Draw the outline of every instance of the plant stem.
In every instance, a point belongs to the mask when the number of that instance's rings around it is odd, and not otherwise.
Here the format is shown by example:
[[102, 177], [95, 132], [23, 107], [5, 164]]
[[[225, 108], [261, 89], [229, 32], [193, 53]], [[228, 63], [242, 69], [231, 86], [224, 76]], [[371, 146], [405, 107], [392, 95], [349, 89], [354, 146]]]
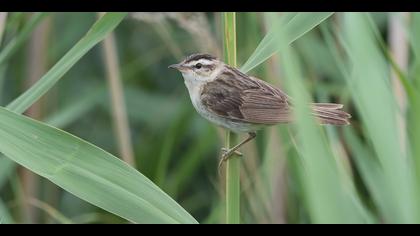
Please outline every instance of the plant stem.
[[[6, 12], [0, 12], [0, 47], [2, 44], [3, 36], [5, 32], [7, 16], [8, 13]], [[4, 82], [4, 78], [6, 67], [5, 65], [0, 65], [0, 93], [1, 95], [2, 94]], [[0, 100], [0, 104], [2, 104], [2, 97], [0, 94]]]
[[35, 28], [44, 18], [44, 17], [48, 15], [50, 13], [35, 13], [31, 18], [25, 25], [17, 36], [9, 41], [7, 44], [3, 46], [1, 51], [0, 54], [0, 65], [1, 65], [17, 51], [23, 43], [27, 40], [31, 33]]
[[[409, 42], [404, 30], [406, 21], [409, 19], [410, 13], [407, 12], [403, 13], [392, 13], [389, 23], [388, 27], [389, 31], [390, 47], [390, 51], [391, 55], [395, 57], [395, 63], [401, 68], [403, 73], [406, 73], [408, 67], [409, 51]], [[406, 120], [404, 114], [406, 114], [407, 106], [407, 102], [406, 95], [402, 81], [398, 77], [396, 70], [392, 70], [391, 76], [393, 88], [394, 93], [401, 113], [397, 113], [397, 122], [400, 138], [401, 146], [405, 154], [406, 152], [406, 136], [407, 138], [406, 129]]]
[[[112, 113], [115, 133], [117, 134], [117, 140], [119, 148], [119, 152], [123, 160], [127, 163], [136, 168], [135, 157], [132, 144], [129, 124], [124, 97], [124, 91], [121, 79], [115, 38], [114, 34], [111, 32], [102, 42], [105, 63], [112, 107]], [[98, 18], [102, 17], [105, 13], [98, 13]]]
[[5, 12], [0, 12], [0, 46], [3, 38], [3, 35], [5, 30], [7, 15], [9, 13]]
[[[27, 78], [25, 87], [29, 88], [38, 81], [47, 70], [47, 54], [50, 24], [49, 15], [47, 19], [42, 21], [36, 25], [33, 30], [28, 36], [29, 40], [27, 68]], [[24, 220], [28, 223], [37, 223], [41, 218], [39, 210], [33, 206], [29, 204], [28, 199], [31, 198], [38, 198], [39, 196], [38, 190], [41, 183], [39, 177], [28, 169], [22, 168], [20, 171], [24, 195], [22, 199], [23, 200], [22, 204], [24, 212]], [[30, 106], [26, 112], [26, 115], [34, 119], [41, 120], [43, 116], [43, 108], [45, 105], [46, 100], [41, 99]], [[28, 16], [34, 17], [36, 13], [33, 13]]]
[[[227, 160], [226, 185], [226, 222], [229, 224], [240, 224], [240, 160], [238, 156], [234, 155]], [[225, 61], [232, 66], [236, 67], [236, 29], [235, 12], [230, 13], [226, 12], [223, 13], [224, 35], [224, 53]], [[229, 148], [233, 146], [237, 141], [237, 135], [230, 132], [231, 131], [226, 131], [226, 147]]]

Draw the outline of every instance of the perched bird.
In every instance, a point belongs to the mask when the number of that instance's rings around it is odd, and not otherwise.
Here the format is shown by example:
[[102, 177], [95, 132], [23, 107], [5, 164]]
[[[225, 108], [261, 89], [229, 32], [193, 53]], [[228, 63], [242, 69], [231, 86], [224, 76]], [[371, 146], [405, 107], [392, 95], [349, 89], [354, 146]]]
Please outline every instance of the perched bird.
[[[193, 105], [198, 113], [208, 120], [216, 124], [236, 133], [249, 133], [249, 137], [230, 149], [223, 149], [223, 154], [219, 166], [234, 153], [241, 154], [236, 150], [243, 145], [256, 137], [256, 131], [265, 126], [291, 122], [294, 120], [293, 113], [292, 99], [286, 94], [279, 89], [260, 79], [244, 74], [237, 69], [226, 64], [222, 61], [211, 55], [207, 54], [192, 54], [181, 62], [177, 64], [170, 65], [169, 68], [176, 69], [182, 73], [186, 87], [187, 87]], [[313, 103], [309, 105], [313, 115], [316, 117], [320, 124], [343, 125], [349, 124], [348, 119], [352, 116], [341, 110], [343, 104], [325, 103]]]

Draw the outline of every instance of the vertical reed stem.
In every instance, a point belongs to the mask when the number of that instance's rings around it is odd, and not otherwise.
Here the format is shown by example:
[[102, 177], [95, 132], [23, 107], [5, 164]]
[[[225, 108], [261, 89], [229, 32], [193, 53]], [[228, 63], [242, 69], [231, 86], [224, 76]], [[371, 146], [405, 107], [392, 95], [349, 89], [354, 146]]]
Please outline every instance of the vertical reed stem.
[[[240, 224], [240, 160], [238, 156], [234, 155], [227, 160], [226, 185], [226, 222], [229, 224]], [[235, 19], [236, 15], [235, 12], [223, 12], [224, 36], [224, 57], [226, 62], [231, 65], [236, 67], [236, 23]], [[237, 141], [237, 135], [230, 132], [226, 130], [226, 147], [229, 148], [233, 146]]]
[[[407, 71], [409, 54], [409, 44], [407, 36], [406, 38], [405, 25], [409, 18], [410, 13], [406, 12], [401, 13], [390, 13], [392, 14], [390, 18], [389, 25], [388, 37], [390, 41], [390, 47], [391, 53], [395, 59], [395, 63], [405, 72]], [[405, 91], [400, 79], [398, 79], [398, 75], [396, 71], [392, 70], [391, 76], [392, 80], [393, 90], [401, 113], [397, 114], [397, 124], [399, 128], [399, 131], [401, 146], [404, 152], [406, 152], [406, 125], [405, 116], [407, 108], [407, 99]]]
[[9, 13], [6, 12], [0, 12], [0, 46], [3, 38], [3, 36], [6, 23], [7, 14]]
[[[126, 106], [124, 98], [124, 93], [122, 84], [120, 74], [115, 38], [112, 32], [102, 41], [105, 63], [106, 70], [110, 92], [112, 107], [112, 112], [115, 132], [117, 135], [117, 140], [119, 148], [119, 152], [123, 160], [132, 166], [136, 167], [133, 148], [131, 139], [128, 119], [126, 110]], [[105, 13], [99, 13], [98, 16], [103, 16]]]
[[[47, 70], [48, 60], [47, 62], [48, 43], [50, 24], [50, 17], [47, 17], [47, 19], [40, 22], [31, 33], [28, 50], [27, 63], [27, 76], [26, 87], [30, 87], [38, 81]], [[25, 223], [37, 223], [41, 218], [39, 210], [37, 209], [29, 203], [28, 199], [33, 198], [39, 198], [39, 188], [41, 183], [39, 176], [27, 169], [21, 168], [20, 170], [22, 185], [24, 193], [23, 199], [23, 211]], [[45, 99], [41, 99], [36, 102], [25, 112], [27, 116], [39, 120], [43, 119], [43, 107], [45, 107]], [[32, 13], [28, 16], [34, 17], [36, 13]]]

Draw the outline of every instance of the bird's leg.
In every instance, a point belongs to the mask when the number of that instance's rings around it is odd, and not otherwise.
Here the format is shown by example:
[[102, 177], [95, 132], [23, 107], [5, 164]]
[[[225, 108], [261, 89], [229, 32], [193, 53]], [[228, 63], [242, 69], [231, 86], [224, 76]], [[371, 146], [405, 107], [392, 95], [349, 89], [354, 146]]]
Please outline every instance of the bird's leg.
[[[227, 153], [230, 149], [223, 147], [221, 149], [223, 154], [222, 155], [225, 153]], [[239, 156], [243, 156], [243, 154], [237, 150], [233, 152], [235, 153], [234, 154], [238, 155]]]
[[[229, 149], [222, 149], [224, 152], [219, 163], [219, 170], [224, 161], [225, 161], [231, 157], [232, 155], [233, 154], [238, 152], [237, 149], [238, 149], [243, 145], [250, 141], [256, 137], [256, 133], [254, 132], [249, 132], [248, 134], [249, 136], [244, 140], [235, 146]], [[238, 154], [241, 154], [240, 156], [243, 154], [240, 153]]]

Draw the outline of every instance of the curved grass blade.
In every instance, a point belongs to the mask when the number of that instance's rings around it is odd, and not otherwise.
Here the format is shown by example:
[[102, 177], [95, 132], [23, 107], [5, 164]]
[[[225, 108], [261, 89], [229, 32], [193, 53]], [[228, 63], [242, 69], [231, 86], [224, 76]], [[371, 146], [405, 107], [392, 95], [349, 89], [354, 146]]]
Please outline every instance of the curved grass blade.
[[140, 223], [196, 223], [196, 220], [172, 199], [148, 179], [136, 170], [117, 158], [97, 147], [68, 133], [21, 115], [16, 114], [0, 107], [0, 151], [14, 161], [51, 181], [71, 193], [97, 206], [133, 222]]
[[[242, 72], [246, 73], [260, 64], [279, 51], [282, 47], [282, 45], [278, 45], [279, 37], [286, 37], [285, 42], [290, 44], [318, 25], [333, 14], [332, 12], [316, 12], [312, 13], [298, 13], [292, 18], [287, 14], [279, 18], [278, 16], [279, 22], [275, 22], [269, 33], [267, 34], [247, 61], [241, 68]], [[288, 21], [286, 20], [291, 19]]]
[[[50, 69], [37, 83], [7, 106], [7, 109], [17, 113], [21, 113], [23, 112], [34, 103], [54, 85], [77, 61], [99, 42], [122, 21], [126, 14], [127, 13], [108, 13], [98, 20], [81, 40]], [[0, 66], [3, 59], [1, 58], [7, 58], [17, 45], [25, 39], [35, 26], [46, 14], [37, 14], [32, 17], [30, 22], [26, 25], [19, 36], [15, 40], [10, 42], [0, 54]], [[16, 165], [8, 159], [5, 159], [1, 161], [5, 163], [4, 168], [6, 170], [4, 173], [11, 173]], [[5, 181], [8, 175], [0, 176], [0, 185]]]
[[98, 43], [104, 39], [108, 33], [112, 31], [122, 21], [126, 15], [126, 13], [107, 13], [97, 21], [81, 40], [72, 48], [33, 86], [7, 106], [8, 109], [17, 113], [22, 113], [50, 89], [76, 62]]
[[[61, 109], [46, 118], [43, 122], [55, 127], [59, 128], [63, 128], [74, 122], [94, 107], [95, 105], [104, 100], [106, 90], [104, 86], [92, 91], [88, 94], [82, 94], [76, 101]], [[16, 163], [0, 154], [0, 189], [9, 179], [14, 170], [17, 165]]]
[[[295, 126], [298, 134], [296, 145], [299, 145], [298, 151], [302, 159], [304, 171], [301, 173], [301, 180], [305, 189], [304, 195], [307, 202], [311, 219], [315, 223], [370, 223], [374, 222], [372, 216], [362, 204], [356, 193], [354, 187], [349, 180], [347, 174], [342, 167], [343, 163], [338, 163], [339, 159], [334, 157], [325, 135], [320, 126], [316, 124], [315, 119], [311, 116], [307, 106], [310, 100], [310, 97], [304, 85], [302, 78], [304, 77], [301, 72], [300, 65], [295, 52], [285, 43], [279, 42], [279, 45], [283, 45], [283, 52], [281, 56], [285, 73], [285, 86], [290, 90], [290, 94], [295, 100], [295, 112], [296, 121]], [[283, 36], [278, 39], [279, 41], [288, 39]]]
[[411, 81], [416, 93], [414, 97], [411, 102], [407, 115], [408, 127], [410, 127], [408, 131], [410, 139], [413, 158], [416, 164], [417, 182], [420, 183], [420, 123], [418, 122], [420, 119], [420, 54], [420, 30], [418, 26], [420, 25], [420, 13], [411, 13], [411, 20], [410, 41], [411, 47], [413, 52], [414, 60], [411, 73], [412, 81]]
[[[399, 213], [396, 212], [402, 210], [395, 206], [397, 204], [395, 200], [393, 187], [387, 179], [389, 178], [383, 164], [381, 164], [382, 157], [368, 146], [363, 144], [362, 140], [355, 134], [354, 130], [348, 129], [344, 129], [344, 135], [345, 139], [348, 144], [357, 167], [368, 188], [380, 213], [386, 222], [392, 222], [397, 220]], [[333, 56], [337, 66], [345, 79], [352, 85], [356, 83], [354, 77], [351, 72], [356, 68], [352, 65], [362, 66], [355, 61], [360, 62], [360, 59], [353, 59], [354, 62], [350, 61], [346, 61], [338, 54], [339, 50], [334, 41], [332, 33], [328, 29], [324, 28], [323, 35], [331, 51], [330, 52]], [[340, 45], [344, 48], [348, 56], [355, 56], [350, 54], [356, 50], [350, 48], [348, 40], [346, 41], [343, 34], [337, 34], [336, 37], [339, 38]], [[381, 99], [385, 99], [390, 93], [386, 93], [378, 95], [377, 87], [384, 87], [379, 82], [371, 87], [367, 88], [369, 94], [373, 97], [381, 96]], [[376, 108], [380, 108], [384, 110], [383, 105], [369, 105], [370, 108], [364, 107], [373, 102], [368, 99], [369, 103], [362, 103], [365, 105], [359, 108], [360, 112], [367, 113], [365, 109], [370, 110]], [[362, 89], [350, 89], [356, 102], [361, 96]], [[381, 130], [378, 135], [384, 136], [384, 132], [396, 132], [386, 125], [387, 129]], [[360, 84], [359, 88], [369, 86], [364, 79]], [[378, 117], [383, 117], [380, 115], [376, 118], [370, 118], [374, 123], [378, 123]], [[367, 17], [363, 28], [366, 28], [370, 23]], [[375, 47], [371, 45], [361, 51], [371, 50]], [[365, 55], [377, 55], [379, 48], [377, 48], [376, 53], [370, 52]], [[363, 40], [363, 43], [371, 43], [373, 37], [368, 40]], [[370, 66], [371, 70], [378, 70], [379, 66], [374, 67]], [[396, 168], [390, 174], [394, 179]], [[363, 132], [370, 136], [367, 129]], [[355, 29], [362, 29], [359, 24]], [[384, 58], [372, 60], [376, 62]], [[371, 38], [375, 32], [371, 31]], [[375, 138], [374, 142], [380, 141]], [[361, 71], [369, 72], [366, 69]], [[379, 113], [376, 110], [374, 114]], [[364, 44], [360, 43], [359, 47]], [[413, 130], [412, 126], [409, 131]], [[371, 76], [367, 77], [371, 80]], [[364, 58], [364, 55], [359, 58]], [[380, 76], [381, 78], [387, 76]]]
[[25, 40], [29, 38], [30, 34], [40, 22], [43, 18], [49, 14], [47, 13], [35, 13], [24, 27], [20, 33], [14, 38], [4, 47], [0, 53], [0, 65], [2, 65], [9, 57], [13, 55], [13, 54], [25, 41]]
[[398, 111], [395, 100], [392, 94], [389, 77], [389, 68], [380, 52], [379, 48], [376, 44], [373, 31], [369, 26], [368, 18], [364, 14], [354, 13], [345, 13], [344, 18], [344, 41], [347, 45], [345, 48], [350, 60], [348, 67], [351, 68], [351, 75], [347, 79], [349, 87], [355, 101], [355, 105], [361, 116], [366, 134], [372, 142], [375, 151], [384, 174], [385, 182], [390, 194], [392, 213], [384, 216], [386, 222], [397, 223], [412, 223], [419, 222], [420, 218], [417, 210], [419, 206], [417, 192], [414, 176], [413, 166], [409, 164], [410, 160], [409, 154], [404, 152], [398, 139], [399, 138], [396, 119], [396, 115]]
[[13, 171], [13, 169], [15, 165], [15, 163], [4, 157], [0, 155], [0, 190], [6, 182]]
[[14, 223], [14, 221], [8, 210], [8, 209], [2, 200], [1, 198], [0, 201], [0, 224], [10, 224]]
[[[13, 160], [38, 174], [47, 178], [61, 187], [87, 201], [134, 222], [151, 223], [197, 223], [194, 219], [174, 201], [159, 189], [149, 180], [135, 170], [108, 153], [80, 139], [62, 131], [1, 109], [0, 122], [2, 129], [0, 133], [10, 138], [0, 138], [5, 141], [0, 144], [0, 151]], [[36, 84], [9, 105], [8, 109], [18, 113], [22, 113], [53, 86], [75, 63], [120, 23], [126, 14], [122, 13], [108, 13], [93, 25], [89, 32]], [[19, 125], [14, 126], [12, 120], [19, 122], [18, 119], [7, 119], [5, 114], [21, 117]], [[83, 160], [76, 157], [83, 157]]]

